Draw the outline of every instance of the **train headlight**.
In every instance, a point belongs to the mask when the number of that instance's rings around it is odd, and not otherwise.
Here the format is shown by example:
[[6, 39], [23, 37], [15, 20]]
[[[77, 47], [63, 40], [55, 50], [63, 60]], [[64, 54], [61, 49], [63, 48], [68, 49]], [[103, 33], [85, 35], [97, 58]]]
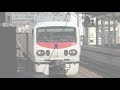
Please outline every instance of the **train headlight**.
[[46, 52], [47, 57], [48, 56], [50, 55], [50, 51], [48, 49]]
[[68, 54], [68, 50], [65, 50], [64, 53], [65, 56], [69, 55]]
[[39, 56], [44, 56], [45, 55], [45, 51], [41, 50], [39, 50], [35, 53]]
[[77, 55], [77, 50], [73, 49], [74, 50], [70, 50], [69, 53], [72, 57], [73, 56]]

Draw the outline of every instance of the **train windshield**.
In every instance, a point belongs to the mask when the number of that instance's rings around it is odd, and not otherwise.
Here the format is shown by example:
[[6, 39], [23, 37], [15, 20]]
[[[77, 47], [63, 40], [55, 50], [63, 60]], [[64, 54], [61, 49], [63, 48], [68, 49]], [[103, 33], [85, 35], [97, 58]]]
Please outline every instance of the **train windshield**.
[[56, 41], [61, 42], [77, 42], [76, 32], [76, 28], [74, 27], [44, 27], [42, 28], [37, 28], [36, 37], [37, 42], [52, 42]]

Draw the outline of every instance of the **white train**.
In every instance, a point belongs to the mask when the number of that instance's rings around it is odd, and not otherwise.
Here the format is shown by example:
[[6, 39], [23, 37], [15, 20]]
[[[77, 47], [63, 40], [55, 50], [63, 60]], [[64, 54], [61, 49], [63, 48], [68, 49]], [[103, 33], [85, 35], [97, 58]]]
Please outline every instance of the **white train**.
[[[46, 75], [50, 75], [50, 74], [63, 72], [67, 75], [72, 75], [77, 74], [79, 69], [80, 55], [81, 50], [80, 39], [80, 31], [78, 27], [72, 23], [70, 22], [66, 23], [66, 22], [55, 21], [53, 22], [42, 22], [37, 24], [33, 27], [27, 30], [25, 30], [28, 35], [28, 55], [34, 63], [34, 68], [36, 72], [42, 72]], [[24, 37], [19, 34], [17, 37], [18, 37], [18, 41], [20, 42], [21, 48], [24, 52], [26, 52], [24, 48], [26, 47]]]

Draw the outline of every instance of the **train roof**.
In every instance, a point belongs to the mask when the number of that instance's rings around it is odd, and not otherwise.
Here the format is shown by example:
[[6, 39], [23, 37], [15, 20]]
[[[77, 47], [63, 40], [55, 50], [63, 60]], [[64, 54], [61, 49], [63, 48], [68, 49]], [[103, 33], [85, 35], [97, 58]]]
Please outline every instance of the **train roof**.
[[56, 21], [54, 22], [43, 22], [37, 23], [35, 27], [38, 28], [36, 27], [40, 27], [53, 26], [67, 26], [76, 27], [78, 26], [73, 23], [69, 22], [62, 22]]

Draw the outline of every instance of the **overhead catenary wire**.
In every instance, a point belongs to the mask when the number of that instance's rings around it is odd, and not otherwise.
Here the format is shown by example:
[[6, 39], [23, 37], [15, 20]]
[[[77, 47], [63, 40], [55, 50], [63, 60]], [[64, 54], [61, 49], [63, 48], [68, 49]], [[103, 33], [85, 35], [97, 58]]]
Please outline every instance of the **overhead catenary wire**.
[[[71, 15], [77, 18], [79, 18], [78, 14], [76, 17], [74, 14], [70, 13]], [[81, 19], [83, 18], [79, 19], [79, 21], [83, 20]]]
[[[56, 48], [54, 44], [54, 48], [50, 56], [49, 59], [48, 59], [50, 62], [51, 58]], [[67, 16], [68, 16], [68, 11], [65, 17], [64, 22], [66, 20], [65, 27], [67, 24], [68, 22]], [[45, 69], [46, 69], [47, 65], [45, 67], [44, 69], [43, 72], [45, 71]], [[64, 32], [65, 28], [63, 29]], [[57, 42], [59, 42], [57, 41]], [[57, 14], [56, 14], [57, 15]], [[66, 19], [67, 19], [67, 20]]]
[[[54, 51], [56, 48], [54, 46], [54, 49], [49, 59], [50, 60]], [[68, 13], [67, 13], [65, 18], [64, 21], [66, 20]], [[68, 21], [68, 19], [65, 24], [65, 27], [67, 25]], [[64, 31], [64, 30], [63, 29], [63, 31]]]

